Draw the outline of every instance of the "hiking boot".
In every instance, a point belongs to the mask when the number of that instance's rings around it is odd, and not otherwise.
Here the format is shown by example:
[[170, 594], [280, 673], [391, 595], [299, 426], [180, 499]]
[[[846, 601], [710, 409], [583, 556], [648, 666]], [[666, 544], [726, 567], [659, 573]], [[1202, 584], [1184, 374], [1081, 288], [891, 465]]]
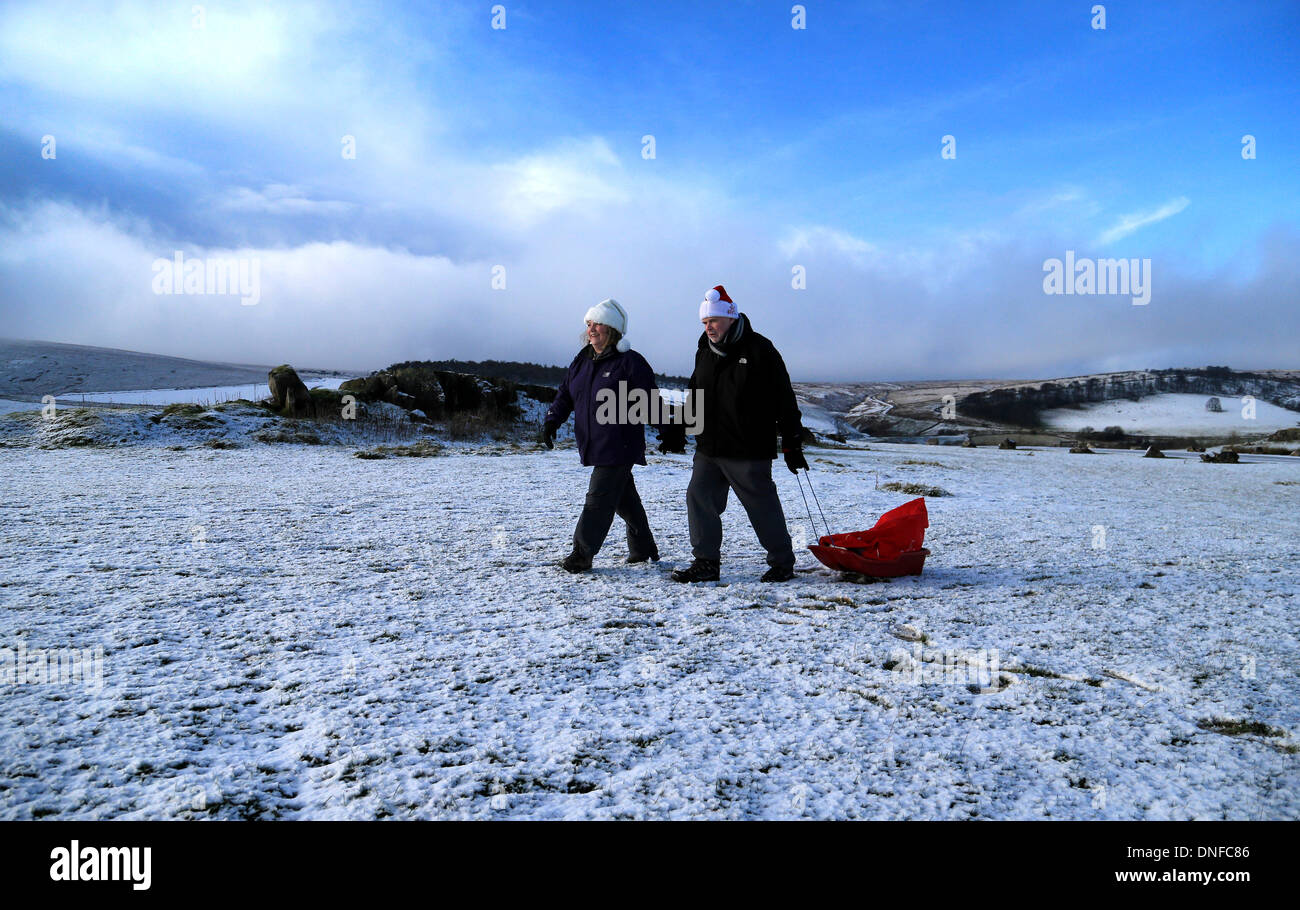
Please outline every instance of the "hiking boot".
[[571, 573], [579, 573], [587, 571], [592, 568], [592, 560], [575, 549], [559, 563], [560, 567]]
[[672, 580], [679, 582], [695, 582], [718, 581], [720, 577], [720, 560], [696, 559], [686, 569], [676, 569], [671, 574]]
[[646, 555], [638, 555], [634, 556], [630, 554], [625, 561], [628, 564], [633, 564], [642, 563], [648, 561], [657, 562], [661, 559], [657, 549]]
[[759, 581], [766, 582], [783, 582], [788, 581], [794, 578], [794, 572], [793, 567], [778, 566], [769, 568], [761, 577]]

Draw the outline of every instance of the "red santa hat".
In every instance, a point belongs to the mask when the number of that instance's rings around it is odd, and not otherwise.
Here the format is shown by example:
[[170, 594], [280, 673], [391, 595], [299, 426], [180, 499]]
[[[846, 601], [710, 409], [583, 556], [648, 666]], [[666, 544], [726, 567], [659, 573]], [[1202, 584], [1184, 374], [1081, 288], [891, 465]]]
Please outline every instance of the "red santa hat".
[[738, 318], [739, 313], [736, 305], [729, 296], [722, 285], [718, 285], [707, 291], [705, 297], [700, 306], [700, 320], [716, 317]]

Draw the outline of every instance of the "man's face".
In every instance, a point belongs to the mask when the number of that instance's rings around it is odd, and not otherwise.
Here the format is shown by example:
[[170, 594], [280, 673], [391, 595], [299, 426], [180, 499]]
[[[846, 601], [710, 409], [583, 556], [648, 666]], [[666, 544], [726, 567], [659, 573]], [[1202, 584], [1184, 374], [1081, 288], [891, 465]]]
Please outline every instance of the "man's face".
[[717, 343], [729, 330], [735, 319], [730, 317], [716, 316], [718, 317], [709, 317], [702, 320], [705, 333], [711, 342]]

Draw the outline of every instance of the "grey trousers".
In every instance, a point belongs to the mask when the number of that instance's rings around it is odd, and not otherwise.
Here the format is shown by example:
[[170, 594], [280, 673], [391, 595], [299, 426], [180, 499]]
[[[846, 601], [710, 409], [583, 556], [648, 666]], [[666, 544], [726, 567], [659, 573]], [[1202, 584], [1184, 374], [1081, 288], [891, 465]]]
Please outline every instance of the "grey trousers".
[[719, 560], [722, 540], [721, 514], [725, 511], [729, 490], [734, 489], [744, 508], [761, 544], [767, 552], [767, 563], [774, 567], [793, 567], [795, 563], [792, 544], [775, 484], [771, 477], [772, 461], [768, 459], [743, 459], [710, 457], [697, 453], [694, 457], [692, 474], [687, 493], [687, 506], [690, 537], [694, 558]]
[[573, 537], [575, 549], [590, 559], [597, 554], [605, 541], [616, 514], [626, 522], [629, 556], [634, 558], [658, 556], [656, 544], [632, 476], [633, 464], [608, 466], [597, 466], [593, 468], [582, 512], [579, 518]]

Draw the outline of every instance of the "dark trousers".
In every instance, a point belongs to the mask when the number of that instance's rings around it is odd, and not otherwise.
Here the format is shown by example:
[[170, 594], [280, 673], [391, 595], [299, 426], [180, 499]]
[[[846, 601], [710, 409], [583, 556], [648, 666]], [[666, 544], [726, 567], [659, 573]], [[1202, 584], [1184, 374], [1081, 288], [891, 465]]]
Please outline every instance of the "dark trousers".
[[631, 464], [609, 466], [597, 466], [593, 468], [583, 509], [574, 532], [574, 548], [589, 558], [594, 557], [602, 547], [616, 514], [626, 522], [629, 557], [637, 558], [657, 556], [657, 549], [647, 516], [633, 480]]
[[722, 540], [721, 514], [725, 511], [729, 490], [734, 489], [744, 508], [760, 542], [767, 552], [767, 563], [774, 567], [793, 567], [795, 563], [792, 544], [775, 484], [771, 477], [772, 463], [770, 459], [744, 459], [709, 457], [698, 453], [694, 456], [692, 476], [688, 486], [687, 505], [690, 537], [694, 558], [719, 560]]

